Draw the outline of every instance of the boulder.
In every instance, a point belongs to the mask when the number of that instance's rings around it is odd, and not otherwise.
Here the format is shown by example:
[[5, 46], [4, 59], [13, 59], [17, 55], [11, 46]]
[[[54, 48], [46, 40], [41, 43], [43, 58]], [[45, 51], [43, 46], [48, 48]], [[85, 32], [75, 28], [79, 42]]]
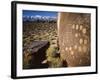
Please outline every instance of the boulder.
[[32, 56], [32, 60], [30, 62], [30, 69], [39, 68], [45, 68], [49, 66], [45, 64], [42, 64], [42, 61], [46, 59], [46, 50], [48, 49], [49, 45], [50, 45], [48, 41], [34, 41], [30, 46], [31, 52], [30, 56]]

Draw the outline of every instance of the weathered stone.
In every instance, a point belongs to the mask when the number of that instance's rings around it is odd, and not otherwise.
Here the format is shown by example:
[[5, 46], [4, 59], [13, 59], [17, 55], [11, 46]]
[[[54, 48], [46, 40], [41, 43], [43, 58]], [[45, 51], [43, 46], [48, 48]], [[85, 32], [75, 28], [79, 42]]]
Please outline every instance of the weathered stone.
[[42, 61], [46, 59], [46, 50], [48, 49], [49, 45], [50, 45], [48, 41], [34, 41], [31, 45], [30, 47], [31, 51], [30, 57], [31, 55], [32, 57], [32, 59], [30, 63], [30, 69], [33, 68], [31, 69], [38, 68], [45, 68], [49, 66], [45, 64], [42, 64]]
[[[90, 48], [91, 50], [90, 45], [91, 40], [90, 35], [91, 29], [90, 22], [91, 24], [90, 19], [90, 17], [91, 15], [87, 13], [76, 13], [64, 12], [60, 12], [58, 15], [58, 34], [59, 40], [60, 54], [62, 59], [63, 59], [64, 61], [65, 59], [68, 64], [68, 66], [88, 66], [91, 64], [90, 55], [91, 57]], [[87, 54], [88, 52], [88, 56]]]

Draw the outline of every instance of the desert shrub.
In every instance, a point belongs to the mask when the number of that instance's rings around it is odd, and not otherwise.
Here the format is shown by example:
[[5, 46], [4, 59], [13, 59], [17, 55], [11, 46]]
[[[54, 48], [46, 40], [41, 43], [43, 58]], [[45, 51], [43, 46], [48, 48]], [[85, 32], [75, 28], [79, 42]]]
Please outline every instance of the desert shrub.
[[25, 51], [25, 53], [23, 55], [23, 68], [26, 69], [24, 68], [29, 68], [30, 64], [30, 62], [32, 58], [30, 55], [30, 52], [29, 51]]
[[[53, 68], [62, 67], [63, 63], [62, 64], [62, 60], [61, 60], [59, 55], [61, 54], [57, 53], [58, 52], [58, 48], [52, 46], [48, 48], [46, 54], [47, 52], [46, 57], [47, 55], [47, 59], [49, 66], [49, 67]], [[58, 56], [57, 57], [57, 55], [58, 55]]]

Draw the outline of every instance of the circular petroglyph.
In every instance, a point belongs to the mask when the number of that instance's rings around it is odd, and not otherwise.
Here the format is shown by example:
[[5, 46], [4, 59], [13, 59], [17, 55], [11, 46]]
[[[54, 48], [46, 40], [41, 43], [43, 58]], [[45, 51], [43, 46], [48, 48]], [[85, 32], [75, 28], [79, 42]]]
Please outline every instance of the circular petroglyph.
[[70, 52], [72, 49], [72, 47], [69, 47]]
[[70, 54], [71, 52], [71, 55], [74, 55], [74, 51], [71, 50]]
[[68, 47], [66, 47], [65, 50], [68, 51]]
[[75, 29], [75, 24], [73, 24], [72, 27], [72, 29]]
[[83, 52], [87, 52], [87, 47], [85, 46], [83, 46]]
[[75, 33], [75, 37], [78, 37], [78, 33]]
[[83, 41], [82, 37], [79, 41], [80, 45], [81, 43], [82, 45]]
[[78, 30], [79, 26], [78, 23], [76, 26], [76, 30]]
[[74, 45], [74, 49], [77, 49], [77, 45]]
[[81, 24], [80, 26], [80, 30], [82, 30], [83, 26]]
[[83, 35], [84, 34], [86, 33], [86, 29], [85, 27], [82, 31]]
[[82, 47], [80, 45], [78, 48], [79, 53], [80, 52], [82, 52]]
[[85, 44], [89, 43], [88, 42], [85, 38], [84, 43]]

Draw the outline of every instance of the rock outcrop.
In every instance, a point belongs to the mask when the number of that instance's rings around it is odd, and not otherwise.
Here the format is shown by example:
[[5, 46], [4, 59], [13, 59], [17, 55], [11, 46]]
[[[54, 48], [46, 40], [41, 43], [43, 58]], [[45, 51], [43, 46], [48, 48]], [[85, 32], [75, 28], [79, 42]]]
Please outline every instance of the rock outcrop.
[[46, 51], [50, 45], [51, 44], [47, 41], [35, 41], [29, 46], [31, 50], [31, 53], [28, 55], [31, 56], [31, 57], [28, 68], [29, 69], [43, 68], [45, 68], [49, 66], [46, 64], [42, 64], [42, 61], [46, 59]]
[[91, 23], [90, 19], [91, 21], [90, 16], [92, 15], [85, 13], [74, 13], [66, 12], [62, 12], [58, 14], [58, 32], [59, 40], [60, 54], [62, 59], [63, 59], [64, 61], [65, 59], [68, 64], [68, 66], [73, 66], [71, 67], [80, 66], [90, 66], [91, 64], [91, 51], [90, 53], [91, 49], [90, 51], [91, 43], [90, 45], [91, 41], [91, 32], [90, 34], [91, 30], [91, 24], [89, 23]]

